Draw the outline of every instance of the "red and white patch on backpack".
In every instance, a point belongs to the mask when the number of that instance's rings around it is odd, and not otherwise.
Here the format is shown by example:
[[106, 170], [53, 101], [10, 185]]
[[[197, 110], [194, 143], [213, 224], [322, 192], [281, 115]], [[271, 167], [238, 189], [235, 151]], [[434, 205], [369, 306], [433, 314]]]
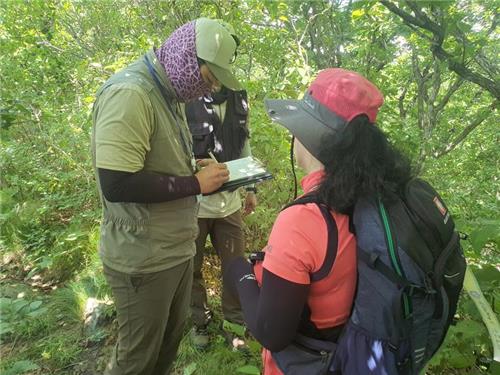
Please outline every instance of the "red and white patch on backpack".
[[440, 212], [441, 214], [444, 218], [444, 223], [446, 224], [449, 218], [449, 214], [447, 210], [444, 205], [438, 197], [434, 197], [433, 201], [435, 205]]

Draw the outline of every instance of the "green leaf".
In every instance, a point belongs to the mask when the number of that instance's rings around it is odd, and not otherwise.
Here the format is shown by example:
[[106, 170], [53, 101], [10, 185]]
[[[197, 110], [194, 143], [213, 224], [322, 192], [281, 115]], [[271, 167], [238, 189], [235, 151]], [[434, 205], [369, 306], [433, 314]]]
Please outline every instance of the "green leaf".
[[65, 239], [67, 241], [74, 241], [79, 238], [78, 237], [79, 234], [75, 233], [72, 233], [68, 235]]
[[430, 2], [430, 5], [444, 9], [446, 9], [453, 5], [455, 2], [451, 0], [441, 0], [439, 1], [434, 1]]
[[23, 299], [17, 299], [19, 300], [15, 300], [12, 305], [13, 305], [14, 312], [17, 313], [21, 312], [23, 309], [24, 308], [29, 305], [29, 302]]
[[24, 360], [14, 363], [12, 367], [8, 369], [7, 370], [4, 374], [5, 375], [12, 375], [23, 374], [29, 371], [38, 370], [39, 366], [32, 362], [28, 360]]
[[361, 17], [365, 14], [365, 10], [363, 9], [357, 9], [352, 12], [352, 19], [355, 20]]
[[184, 368], [183, 375], [193, 375], [197, 368], [197, 363], [195, 362], [193, 362], [188, 365], [188, 366]]
[[451, 332], [456, 335], [460, 335], [462, 340], [469, 338], [473, 338], [477, 336], [479, 332], [484, 331], [484, 326], [480, 323], [476, 321], [472, 320], [462, 320], [457, 323], [455, 327], [450, 327]]
[[5, 322], [0, 322], [0, 337], [8, 333], [10, 333], [14, 332], [14, 328], [11, 323]]
[[44, 307], [30, 312], [28, 314], [29, 317], [37, 317], [42, 315], [48, 312], [48, 309]]
[[39, 301], [34, 301], [30, 303], [29, 307], [31, 311], [37, 310], [42, 304], [42, 301], [38, 300]]
[[491, 374], [499, 374], [500, 372], [500, 362], [494, 361], [492, 361], [490, 365], [489, 370]]
[[12, 299], [4, 297], [0, 298], [0, 310], [4, 315], [7, 311], [7, 310], [11, 308], [12, 304]]
[[494, 282], [499, 282], [500, 280], [500, 271], [495, 267], [491, 265], [485, 265], [480, 268], [474, 268], [474, 274], [479, 282], [480, 284]]
[[492, 225], [483, 224], [481, 227], [475, 230], [470, 234], [470, 238], [471, 244], [475, 252], [478, 254], [481, 252], [487, 242], [498, 239], [498, 226]]
[[261, 351], [262, 347], [259, 342], [258, 342], [254, 340], [249, 340], [248, 339], [247, 344], [249, 348], [252, 352], [257, 353]]
[[245, 328], [243, 325], [235, 323], [230, 322], [224, 319], [223, 324], [223, 330], [237, 335], [241, 337], [245, 335]]
[[448, 358], [448, 367], [457, 368], [465, 368], [474, 365], [476, 360], [474, 355], [472, 353], [468, 352], [462, 352], [458, 350], [454, 350], [456, 351], [451, 352], [451, 354]]
[[260, 375], [260, 371], [257, 367], [250, 365], [246, 365], [237, 369], [236, 371], [243, 374], [254, 375]]

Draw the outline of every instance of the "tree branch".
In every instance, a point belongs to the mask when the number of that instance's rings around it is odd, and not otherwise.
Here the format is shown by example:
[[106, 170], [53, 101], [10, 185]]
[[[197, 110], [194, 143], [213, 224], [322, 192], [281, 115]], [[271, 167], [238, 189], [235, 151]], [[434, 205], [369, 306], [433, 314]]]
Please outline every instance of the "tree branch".
[[389, 1], [385, 0], [380, 0], [380, 2], [383, 5], [392, 12], [399, 16], [400, 17], [407, 23], [418, 26], [422, 28], [425, 28], [425, 23], [420, 20], [409, 14], [409, 13], [405, 12]]
[[434, 104], [436, 101], [438, 95], [441, 88], [441, 72], [440, 65], [436, 58], [434, 58], [433, 61], [433, 73], [431, 74], [432, 78], [432, 88], [429, 102], [431, 106], [433, 111], [434, 111]]
[[454, 83], [448, 88], [448, 89], [445, 95], [437, 105], [435, 109], [435, 111], [436, 115], [440, 113], [444, 108], [449, 101], [452, 95], [460, 88], [464, 81], [463, 77], [458, 76]]
[[421, 27], [428, 30], [432, 32], [436, 38], [435, 43], [440, 46], [443, 43], [445, 35], [445, 30], [438, 24], [433, 21], [423, 12], [421, 10], [418, 5], [415, 1], [406, 1], [407, 4], [413, 11], [420, 20], [422, 20], [420, 28]]
[[477, 84], [485, 89], [491, 93], [495, 98], [495, 99], [500, 100], [500, 89], [499, 84], [481, 75], [474, 72], [461, 63], [454, 61], [450, 55], [439, 46], [435, 46], [430, 48], [436, 56], [441, 60], [447, 63], [450, 70], [456, 73], [460, 76], [469, 81]]
[[423, 117], [424, 109], [424, 81], [419, 69], [416, 51], [412, 48], [412, 63], [413, 75], [414, 75], [417, 87], [417, 123], [419, 128], [424, 132], [424, 115]]
[[498, 107], [499, 101], [494, 101], [491, 105], [485, 108], [480, 109], [476, 114], [475, 118], [468, 124], [456, 138], [438, 151], [434, 152], [433, 156], [437, 159], [447, 154], [457, 147], [467, 136], [487, 119], [493, 110]]
[[432, 53], [439, 59], [447, 64], [449, 69], [465, 79], [482, 87], [492, 94], [496, 100], [500, 100], [500, 85], [495, 81], [475, 72], [470, 69], [463, 63], [457, 61], [447, 52], [442, 48], [442, 44], [445, 34], [444, 28], [434, 22], [424, 13], [420, 10], [416, 1], [407, 1], [408, 6], [412, 9], [416, 16], [414, 16], [404, 11], [391, 2], [384, 0], [379, 1], [389, 10], [400, 17], [407, 26], [417, 26], [429, 31], [435, 36], [431, 49]]
[[399, 95], [398, 100], [399, 114], [401, 119], [405, 119], [407, 114], [407, 111], [405, 107], [404, 106], [404, 100], [406, 96], [408, 89], [409, 85], [409, 81], [404, 87], [402, 93]]

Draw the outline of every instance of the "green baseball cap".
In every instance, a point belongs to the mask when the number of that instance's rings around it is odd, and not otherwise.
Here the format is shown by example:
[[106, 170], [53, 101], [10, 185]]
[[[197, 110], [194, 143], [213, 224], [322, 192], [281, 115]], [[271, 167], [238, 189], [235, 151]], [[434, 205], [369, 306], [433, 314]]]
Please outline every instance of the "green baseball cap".
[[221, 19], [217, 19], [216, 21], [220, 23], [222, 26], [226, 28], [235, 40], [237, 47], [239, 47], [240, 43], [240, 41], [232, 25], [229, 23]]
[[220, 82], [226, 87], [233, 90], [238, 90], [242, 87], [231, 71], [231, 64], [236, 51], [237, 45], [227, 26], [224, 26], [218, 21], [206, 18], [200, 18], [196, 20], [195, 28], [196, 32], [196, 46], [197, 56], [205, 61], [211, 71], [217, 79]]

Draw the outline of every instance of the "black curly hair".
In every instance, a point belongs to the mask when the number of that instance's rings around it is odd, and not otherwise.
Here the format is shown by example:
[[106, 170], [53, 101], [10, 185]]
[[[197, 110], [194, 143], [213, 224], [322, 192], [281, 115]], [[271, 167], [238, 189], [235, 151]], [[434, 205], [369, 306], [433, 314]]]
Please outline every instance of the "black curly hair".
[[409, 160], [392, 145], [380, 128], [371, 123], [366, 115], [359, 115], [352, 120], [341, 133], [326, 136], [323, 140], [319, 156], [324, 165], [325, 176], [318, 190], [319, 198], [336, 211], [342, 213], [349, 213], [358, 199], [362, 197], [378, 196], [385, 201], [390, 201], [396, 197], [406, 182], [413, 177]]

